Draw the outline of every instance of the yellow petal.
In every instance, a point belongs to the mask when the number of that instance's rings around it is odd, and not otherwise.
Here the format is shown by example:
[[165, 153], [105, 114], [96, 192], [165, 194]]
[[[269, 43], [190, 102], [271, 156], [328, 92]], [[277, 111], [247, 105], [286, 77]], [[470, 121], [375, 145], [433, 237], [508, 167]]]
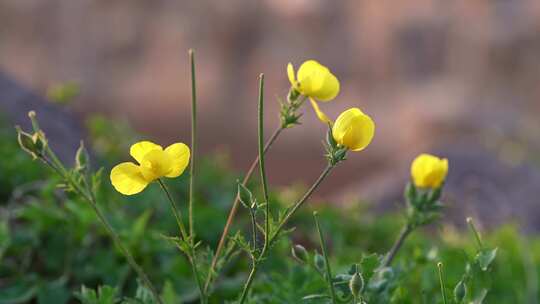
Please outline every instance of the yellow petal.
[[418, 187], [434, 188], [438, 188], [444, 181], [446, 177], [448, 170], [448, 159], [441, 159], [435, 156], [428, 154], [424, 153], [416, 157], [411, 166], [411, 174], [414, 184]]
[[328, 124], [328, 123], [332, 124], [332, 122], [325, 113], [321, 111], [316, 101], [311, 98], [310, 97], [310, 101], [313, 108], [316, 113], [317, 116], [323, 123]]
[[293, 63], [288, 63], [287, 68], [287, 72], [288, 78], [292, 86], [296, 89], [297, 87], [297, 81], [296, 81], [294, 68], [292, 64]]
[[339, 94], [340, 89], [340, 85], [338, 80], [334, 75], [329, 72], [325, 75], [324, 79], [323, 84], [313, 97], [319, 100], [324, 102], [332, 100]]
[[332, 135], [338, 144], [342, 145], [353, 151], [360, 151], [364, 149], [369, 145], [373, 138], [375, 129], [375, 125], [372, 119], [357, 108], [352, 108], [343, 112], [337, 119], [332, 128]]
[[132, 145], [130, 149], [130, 155], [140, 164], [142, 164], [142, 162], [146, 154], [151, 151], [156, 150], [164, 150], [161, 146], [156, 144], [149, 141], [141, 141], [137, 143]]
[[190, 150], [188, 146], [182, 143], [176, 143], [166, 147], [165, 152], [172, 158], [171, 164], [171, 168], [170, 172], [165, 176], [171, 178], [180, 176], [184, 171], [189, 163], [190, 157]]
[[169, 154], [162, 150], [154, 149], [145, 154], [145, 155], [141, 162], [140, 168], [141, 172], [145, 179], [149, 182], [168, 175], [172, 171], [173, 163], [173, 159]]
[[112, 184], [117, 191], [125, 195], [132, 195], [141, 192], [149, 183], [144, 179], [138, 166], [133, 163], [129, 162], [125, 162], [120, 164], [119, 164], [112, 169], [110, 175], [110, 179]]
[[298, 71], [298, 75], [297, 79], [298, 85], [298, 90], [303, 94], [322, 101], [329, 101], [335, 98], [339, 94], [340, 87], [338, 79], [332, 74], [328, 68], [313, 60], [308, 60], [301, 65]]

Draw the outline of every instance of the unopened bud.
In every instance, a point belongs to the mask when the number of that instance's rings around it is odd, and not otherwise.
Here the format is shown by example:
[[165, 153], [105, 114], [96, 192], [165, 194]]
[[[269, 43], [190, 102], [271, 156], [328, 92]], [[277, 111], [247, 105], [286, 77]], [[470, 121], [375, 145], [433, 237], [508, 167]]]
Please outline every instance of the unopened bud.
[[292, 248], [292, 254], [294, 258], [303, 263], [305, 263], [308, 261], [309, 257], [309, 255], [306, 249], [301, 245], [294, 245]]
[[360, 295], [364, 287], [364, 281], [363, 277], [360, 273], [356, 272], [351, 278], [349, 282], [349, 287], [352, 295], [356, 298]]
[[467, 293], [467, 289], [466, 284], [462, 281], [460, 281], [456, 286], [454, 290], [454, 296], [457, 303], [462, 303], [465, 298]]
[[17, 126], [16, 128], [17, 130], [17, 136], [18, 142], [21, 148], [26, 152], [30, 154], [31, 154], [34, 159], [37, 157], [36, 148], [32, 135], [29, 134], [23, 131]]
[[314, 263], [318, 270], [323, 271], [325, 266], [325, 264], [324, 257], [321, 255], [317, 253], [314, 257]]
[[84, 145], [83, 141], [81, 141], [75, 157], [75, 166], [76, 170], [82, 170], [87, 168], [89, 161], [89, 155]]

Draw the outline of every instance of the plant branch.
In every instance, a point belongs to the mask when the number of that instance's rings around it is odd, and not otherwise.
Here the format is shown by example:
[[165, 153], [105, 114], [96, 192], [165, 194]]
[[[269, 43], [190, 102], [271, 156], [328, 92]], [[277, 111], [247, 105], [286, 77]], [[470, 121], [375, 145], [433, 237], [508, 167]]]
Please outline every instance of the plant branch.
[[325, 260], [326, 279], [327, 281], [329, 291], [332, 299], [332, 303], [335, 304], [337, 303], [337, 300], [334, 288], [332, 281], [332, 275], [330, 266], [328, 258], [327, 250], [323, 234], [320, 225], [317, 212], [314, 212], [313, 214], [315, 221], [317, 230], [319, 235], [319, 239], [323, 256]]
[[188, 216], [189, 222], [189, 235], [191, 238], [192, 246], [194, 242], [194, 223], [193, 212], [195, 184], [195, 157], [197, 150], [196, 140], [197, 136], [197, 102], [195, 68], [195, 64], [194, 51], [190, 48], [189, 54], [191, 69], [191, 90], [192, 94], [191, 103], [191, 157], [189, 191]]
[[[216, 269], [217, 263], [221, 255], [224, 245], [238, 208], [239, 204], [239, 197], [240, 196], [236, 195], [231, 208], [229, 212], [228, 217], [219, 241], [213, 258], [211, 264], [209, 271], [209, 275], [207, 276], [204, 289], [207, 293], [209, 288], [212, 281], [212, 274]], [[274, 131], [272, 135], [267, 142], [264, 148], [264, 152], [266, 153], [284, 129], [279, 125]], [[259, 157], [257, 156], [250, 166], [241, 184], [245, 186], [251, 177], [259, 161]]]
[[46, 149], [48, 156], [54, 156], [52, 162], [44, 156], [40, 157], [42, 161], [70, 185], [74, 190], [78, 194], [89, 203], [100, 222], [117, 247], [124, 256], [129, 264], [141, 279], [146, 286], [151, 292], [153, 297], [159, 304], [163, 304], [161, 299], [157, 290], [150, 280], [146, 273], [142, 268], [135, 260], [129, 249], [123, 244], [120, 238], [99, 208], [94, 196], [90, 191], [86, 191], [68, 174], [66, 169], [49, 147], [47, 147]]
[[402, 229], [398, 238], [397, 238], [395, 242], [388, 253], [383, 264], [383, 267], [389, 267], [391, 264], [397, 253], [403, 244], [405, 240], [408, 236], [413, 230], [411, 226], [407, 224], [402, 228]]
[[440, 287], [443, 300], [443, 304], [447, 304], [448, 303], [447, 301], [445, 289], [445, 282], [443, 270], [443, 265], [440, 261], [437, 265], [438, 269], [439, 276], [440, 282]]
[[264, 242], [263, 253], [266, 249], [268, 247], [270, 235], [270, 212], [269, 203], [268, 186], [266, 174], [265, 169], [265, 162], [263, 141], [264, 139], [264, 73], [259, 76], [258, 120], [258, 151], [259, 165], [263, 195], [263, 202], [265, 205], [265, 217]]
[[184, 225], [181, 218], [181, 212], [177, 207], [168, 189], [161, 179], [158, 179], [157, 181], [166, 195], [171, 207], [172, 211], [173, 212], [179, 228], [181, 237], [188, 245], [188, 249], [186, 253], [188, 259], [200, 293], [201, 303], [206, 303], [206, 298], [204, 290], [197, 265], [195, 260], [194, 247], [191, 238], [188, 234]]
[[328, 175], [335, 165], [328, 165], [314, 183], [307, 191], [300, 200], [295, 203], [287, 214], [280, 222], [276, 230], [269, 239], [269, 243], [268, 247], [263, 248], [262, 252], [256, 260], [254, 260], [250, 273], [244, 285], [241, 296], [239, 300], [239, 304], [243, 304], [246, 299], [248, 293], [258, 269], [260, 263], [265, 260], [267, 254], [269, 249], [272, 244], [278, 237], [280, 232], [300, 207], [306, 202], [316, 189], [321, 183]]

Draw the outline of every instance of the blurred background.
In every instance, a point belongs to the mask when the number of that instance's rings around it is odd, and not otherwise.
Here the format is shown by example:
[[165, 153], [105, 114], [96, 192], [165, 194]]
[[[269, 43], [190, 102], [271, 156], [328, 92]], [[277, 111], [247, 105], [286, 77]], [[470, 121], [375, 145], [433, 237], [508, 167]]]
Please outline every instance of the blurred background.
[[[60, 129], [57, 140], [66, 142], [65, 153], [74, 153], [85, 120], [95, 114], [103, 114], [116, 121], [128, 122], [145, 139], [151, 139], [165, 145], [175, 141], [189, 142], [190, 82], [187, 49], [196, 49], [201, 153], [227, 153], [235, 170], [243, 173], [256, 154], [257, 75], [262, 72], [266, 74], [267, 135], [278, 124], [278, 97], [284, 98], [290, 86], [284, 69], [289, 61], [298, 66], [305, 60], [314, 58], [330, 68], [341, 80], [341, 93], [335, 101], [321, 105], [333, 119], [347, 107], [358, 106], [375, 119], [377, 126], [374, 142], [363, 153], [352, 153], [324, 184], [318, 193], [319, 197], [337, 204], [366, 202], [381, 210], [397, 207], [411, 160], [422, 151], [448, 157], [451, 165], [447, 191], [448, 213], [463, 222], [463, 214], [477, 216], [487, 225], [516, 220], [528, 230], [539, 230], [540, 173], [538, 169], [540, 150], [540, 2], [532, 0], [380, 1], [332, 0], [200, 1], [6, 0], [0, 2], [0, 108], [13, 123], [22, 123], [29, 108], [44, 107], [42, 121], [50, 120], [50, 132]], [[302, 125], [284, 132], [268, 156], [268, 174], [272, 185], [309, 184], [324, 167], [322, 140], [327, 130], [305, 106]], [[67, 106], [41, 105], [40, 97], [45, 97], [52, 87], [63, 83], [75, 83], [81, 93]]]

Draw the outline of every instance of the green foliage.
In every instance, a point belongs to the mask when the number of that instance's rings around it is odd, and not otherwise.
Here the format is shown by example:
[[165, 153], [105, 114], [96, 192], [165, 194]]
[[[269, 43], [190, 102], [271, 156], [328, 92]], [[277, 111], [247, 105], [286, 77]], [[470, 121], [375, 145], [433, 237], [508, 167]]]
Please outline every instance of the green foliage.
[[[467, 231], [456, 233], [453, 229], [417, 230], [407, 240], [391, 268], [380, 267], [384, 254], [390, 247], [405, 219], [395, 214], [374, 216], [359, 203], [344, 211], [329, 207], [318, 207], [327, 242], [335, 289], [339, 300], [350, 300], [350, 281], [357, 269], [363, 280], [362, 297], [368, 303], [441, 303], [436, 263], [443, 260], [445, 267], [447, 294], [453, 303], [486, 303], [535, 303], [540, 295], [534, 281], [539, 270], [540, 254], [540, 239], [535, 236], [524, 236], [512, 225], [503, 226], [483, 236], [485, 247], [479, 248], [474, 237]], [[136, 280], [136, 276], [100, 225], [91, 207], [78, 196], [58, 190], [59, 179], [19, 150], [13, 130], [0, 129], [0, 157], [11, 160], [0, 164], [0, 304], [38, 303], [129, 304], [154, 303], [149, 290]], [[170, 241], [165, 235], [176, 235], [177, 225], [156, 185], [134, 198], [124, 197], [113, 191], [106, 177], [98, 188], [100, 178], [96, 176], [91, 183], [95, 185], [100, 206], [121, 238], [158, 287], [165, 303], [195, 302], [198, 294], [187, 260]], [[309, 207], [299, 212], [289, 226], [298, 228], [288, 232], [289, 238], [279, 238], [264, 263], [247, 302], [252, 303], [327, 303], [329, 299], [327, 285], [323, 276], [324, 261], [318, 252], [318, 240]], [[217, 243], [230, 202], [239, 187], [232, 182], [237, 178], [227, 166], [223, 156], [215, 156], [200, 161], [195, 205], [196, 229], [199, 239], [213, 246]], [[218, 267], [224, 273], [217, 279], [210, 303], [234, 302], [250, 265], [238, 248], [252, 253], [250, 241], [237, 234], [232, 236]], [[109, 172], [109, 162], [124, 154], [127, 143], [111, 139], [103, 130], [93, 130], [93, 143], [98, 143], [98, 162], [105, 164], [105, 172]], [[179, 207], [184, 208], [187, 197], [187, 177], [181, 177], [169, 183], [174, 196], [180, 199]], [[270, 201], [281, 206], [289, 206], [302, 190], [293, 188], [284, 193], [271, 193]], [[201, 244], [196, 257], [205, 272], [214, 253]], [[250, 235], [251, 226], [248, 209], [241, 209], [236, 227]], [[240, 192], [250, 208], [255, 197], [260, 195], [260, 190], [254, 182]], [[291, 254], [292, 245], [289, 239], [305, 248], [300, 263]], [[82, 150], [78, 157], [80, 170], [85, 170], [88, 159]], [[92, 122], [95, 129], [106, 128], [106, 120]], [[439, 212], [438, 206], [429, 205], [430, 211]], [[432, 192], [426, 201], [437, 201]], [[425, 208], [421, 203], [414, 208]]]

